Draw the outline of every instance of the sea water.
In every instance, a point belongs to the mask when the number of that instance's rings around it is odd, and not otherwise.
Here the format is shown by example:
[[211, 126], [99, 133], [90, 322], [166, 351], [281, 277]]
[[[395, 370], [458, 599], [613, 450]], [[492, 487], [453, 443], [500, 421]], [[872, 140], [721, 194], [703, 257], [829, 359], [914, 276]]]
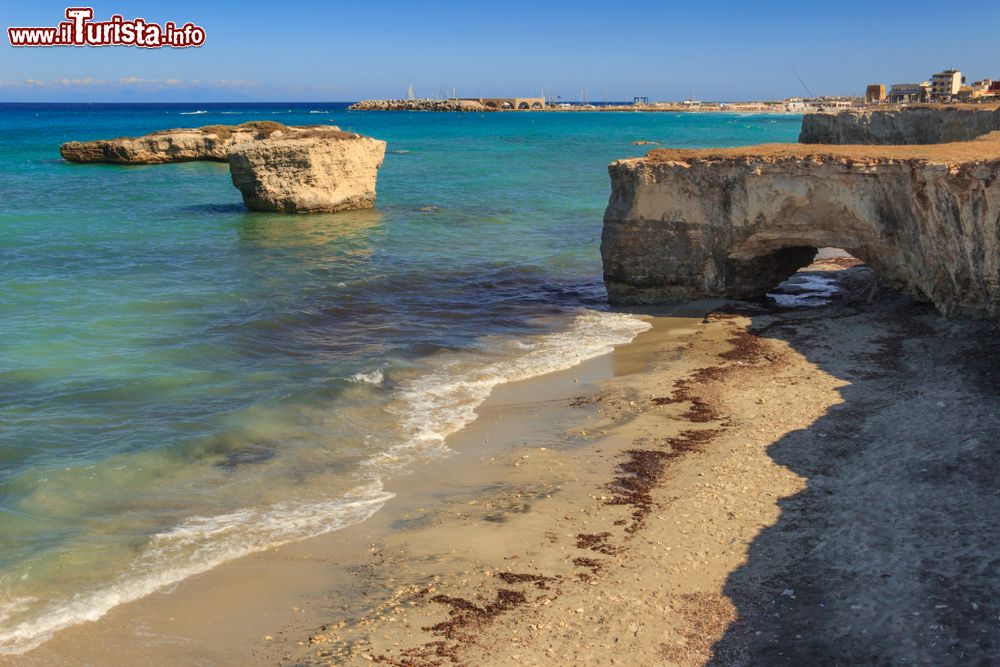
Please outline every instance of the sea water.
[[[22, 653], [66, 626], [98, 618], [112, 608], [239, 556], [361, 522], [389, 500], [381, 483], [418, 460], [449, 455], [444, 438], [475, 419], [475, 409], [498, 384], [563, 369], [627, 342], [648, 325], [642, 319], [607, 308], [599, 255], [601, 218], [609, 193], [608, 162], [648, 151], [634, 140], [695, 148], [796, 140], [800, 119], [794, 116], [567, 112], [470, 114], [348, 111], [342, 104], [0, 105], [0, 641], [0, 653]], [[164, 128], [251, 121], [335, 125], [389, 141], [375, 209], [334, 214], [284, 215], [247, 213], [223, 163], [134, 166], [68, 164], [59, 157], [60, 142], [142, 134]]]

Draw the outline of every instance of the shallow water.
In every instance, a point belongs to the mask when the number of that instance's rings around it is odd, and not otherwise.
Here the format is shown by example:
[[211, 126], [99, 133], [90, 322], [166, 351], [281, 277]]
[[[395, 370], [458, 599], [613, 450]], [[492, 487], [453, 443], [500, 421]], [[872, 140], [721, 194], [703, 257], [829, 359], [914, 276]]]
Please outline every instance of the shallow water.
[[[564, 368], [626, 342], [647, 325], [636, 317], [606, 312], [598, 249], [602, 215], [609, 191], [606, 163], [647, 151], [636, 139], [676, 146], [715, 146], [796, 140], [800, 118], [701, 114], [571, 113], [456, 114], [349, 112], [341, 105], [0, 105], [0, 144], [3, 148], [0, 229], [0, 653], [24, 651], [67, 625], [98, 617], [112, 607], [240, 555], [362, 521], [386, 501], [380, 480], [404, 472], [414, 459], [448, 454], [442, 439], [473, 419], [475, 408], [496, 384]], [[293, 124], [331, 123], [390, 141], [375, 210], [326, 215], [292, 216], [246, 213], [223, 164], [196, 163], [136, 167], [67, 164], [57, 155], [60, 141], [137, 134], [169, 127], [242, 122], [258, 118]]]

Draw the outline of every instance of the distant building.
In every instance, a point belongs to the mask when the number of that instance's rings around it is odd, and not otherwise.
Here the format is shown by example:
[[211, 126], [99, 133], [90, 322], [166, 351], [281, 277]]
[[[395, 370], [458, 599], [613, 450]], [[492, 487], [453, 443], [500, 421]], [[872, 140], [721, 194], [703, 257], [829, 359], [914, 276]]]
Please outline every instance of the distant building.
[[918, 84], [916, 83], [907, 83], [893, 84], [890, 89], [886, 99], [891, 104], [919, 103], [928, 101], [932, 84], [928, 82]]
[[871, 84], [867, 86], [865, 97], [865, 102], [869, 104], [876, 104], [884, 102], [887, 96], [886, 91], [886, 86], [883, 84]]
[[964, 80], [960, 71], [954, 69], [950, 69], [934, 74], [931, 81], [931, 97], [933, 101], [948, 101], [957, 97]]
[[793, 112], [805, 112], [807, 109], [807, 105], [803, 98], [794, 97], [792, 98], [787, 98], [784, 102], [786, 111]]
[[990, 79], [984, 79], [982, 80], [973, 82], [971, 87], [972, 91], [972, 100], [976, 100], [993, 96], [991, 90], [994, 84], [1000, 84], [1000, 82], [995, 82]]
[[848, 109], [854, 106], [854, 103], [849, 99], [840, 99], [820, 98], [812, 102], [821, 108], [826, 110], [835, 109]]

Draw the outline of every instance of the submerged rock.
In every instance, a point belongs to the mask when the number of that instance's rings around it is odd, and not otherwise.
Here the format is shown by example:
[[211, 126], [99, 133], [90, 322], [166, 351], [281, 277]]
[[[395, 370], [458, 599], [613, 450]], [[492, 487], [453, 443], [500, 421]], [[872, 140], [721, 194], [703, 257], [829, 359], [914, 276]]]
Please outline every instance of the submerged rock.
[[798, 142], [812, 144], [855, 144], [878, 145], [929, 144], [968, 141], [995, 131], [1000, 131], [1000, 110], [991, 107], [979, 108], [971, 107], [920, 106], [889, 110], [847, 111], [835, 113], [823, 113], [805, 114]]
[[291, 134], [276, 135], [266, 140], [240, 143], [230, 150], [229, 159], [232, 181], [242, 194], [245, 206], [250, 210], [276, 212], [330, 212], [371, 207], [375, 204], [377, 172], [384, 159], [386, 142], [355, 134], [342, 132], [335, 128], [315, 128], [309, 131]]
[[198, 128], [174, 129], [159, 131], [139, 137], [128, 137], [82, 142], [68, 142], [61, 145], [60, 150], [62, 157], [68, 161], [86, 163], [147, 164], [193, 161], [227, 161], [229, 150], [237, 144], [267, 139], [276, 136], [295, 134], [325, 126], [292, 127], [269, 121], [256, 121], [234, 126], [228, 125], [211, 125]]
[[729, 149], [651, 151], [646, 157], [619, 161], [609, 166], [613, 191], [605, 214], [601, 249], [609, 298], [614, 304], [646, 304], [705, 297], [758, 297], [812, 260], [818, 247], [839, 247], [867, 263], [895, 285], [931, 302], [946, 315], [1000, 317], [1000, 132], [975, 141], [931, 146], [815, 146], [780, 144]]

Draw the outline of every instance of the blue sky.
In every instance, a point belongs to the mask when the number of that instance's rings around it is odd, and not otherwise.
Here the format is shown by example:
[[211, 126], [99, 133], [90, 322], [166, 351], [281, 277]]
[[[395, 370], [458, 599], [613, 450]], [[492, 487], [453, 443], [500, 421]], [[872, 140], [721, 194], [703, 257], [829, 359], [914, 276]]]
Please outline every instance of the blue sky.
[[345, 101], [371, 97], [402, 97], [411, 83], [419, 96], [435, 96], [456, 89], [460, 96], [538, 95], [544, 87], [566, 99], [577, 100], [585, 89], [590, 100], [628, 100], [639, 94], [655, 99], [697, 99], [729, 101], [803, 95], [794, 67], [814, 94], [861, 94], [866, 83], [921, 81], [944, 67], [957, 66], [971, 78], [1000, 78], [1000, 3], [993, 0], [939, 2], [885, 0], [702, 2], [662, 0], [548, 2], [544, 0], [495, 2], [285, 0], [281, 2], [94, 1], [95, 19], [106, 19], [115, 13], [159, 23], [191, 21], [207, 29], [207, 43], [198, 49], [76, 48], [12, 48], [6, 39], [7, 26], [53, 26], [63, 19], [66, 2], [3, 0], [3, 37], [0, 49], [0, 101]]

